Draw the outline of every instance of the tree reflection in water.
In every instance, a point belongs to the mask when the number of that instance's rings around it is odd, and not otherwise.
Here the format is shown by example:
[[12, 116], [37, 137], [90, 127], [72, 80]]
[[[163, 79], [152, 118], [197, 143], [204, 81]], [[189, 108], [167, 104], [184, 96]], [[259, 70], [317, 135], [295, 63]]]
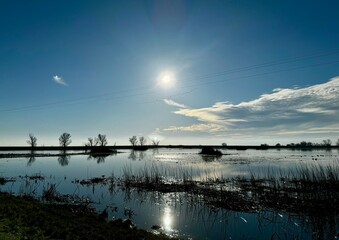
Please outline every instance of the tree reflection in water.
[[136, 155], [136, 151], [135, 150], [131, 150], [130, 155], [129, 153], [128, 159], [130, 159], [134, 161], [136, 160], [137, 156]]
[[61, 166], [67, 166], [69, 163], [71, 157], [69, 154], [68, 156], [65, 150], [60, 152], [60, 156], [58, 157], [58, 161]]
[[89, 156], [88, 154], [87, 160], [91, 160], [93, 159], [97, 161], [97, 164], [104, 163], [106, 158], [111, 155], [113, 154], [90, 154]]
[[154, 148], [153, 147], [152, 152], [153, 157], [154, 155], [158, 155], [159, 153], [159, 149], [158, 148]]
[[132, 159], [130, 160], [135, 161], [138, 159], [139, 160], [143, 160], [146, 156], [146, 155], [145, 151], [143, 151], [131, 150], [130, 155], [129, 153], [128, 159]]
[[31, 166], [35, 161], [36, 160], [35, 155], [35, 151], [33, 150], [31, 150], [30, 155], [28, 158], [27, 166]]

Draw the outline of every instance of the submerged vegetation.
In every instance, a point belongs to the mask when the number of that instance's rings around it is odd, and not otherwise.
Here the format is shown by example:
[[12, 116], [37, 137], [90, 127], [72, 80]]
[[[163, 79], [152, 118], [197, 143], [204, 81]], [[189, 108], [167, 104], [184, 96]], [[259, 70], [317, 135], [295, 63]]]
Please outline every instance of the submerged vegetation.
[[203, 200], [208, 204], [215, 206], [232, 210], [249, 211], [256, 211], [271, 208], [301, 214], [309, 214], [326, 215], [338, 212], [339, 208], [339, 166], [337, 161], [331, 165], [324, 167], [319, 165], [301, 166], [294, 172], [281, 172], [273, 173], [268, 170], [266, 177], [260, 177], [253, 174], [248, 178], [243, 177], [225, 178], [209, 178], [201, 180], [193, 180], [192, 175], [187, 171], [183, 171], [174, 179], [167, 170], [162, 171], [154, 165], [137, 173], [133, 173], [131, 169], [126, 167], [122, 178], [123, 184], [126, 188], [132, 187], [151, 191], [168, 192], [186, 192], [203, 196]]
[[[191, 171], [180, 169], [173, 169], [171, 170], [159, 168], [155, 163], [138, 171], [134, 171], [130, 166], [123, 167], [123, 174], [121, 178], [103, 176], [89, 179], [79, 180], [73, 183], [89, 186], [102, 185], [108, 185], [110, 190], [117, 187], [127, 192], [132, 191], [134, 188], [138, 192], [183, 193], [192, 198], [193, 196], [195, 203], [201, 202], [212, 209], [222, 209], [240, 212], [257, 213], [271, 211], [280, 213], [284, 212], [292, 216], [304, 216], [313, 229], [315, 239], [328, 239], [328, 235], [332, 237], [336, 236], [336, 228], [338, 227], [337, 216], [339, 208], [339, 166], [338, 160], [324, 167], [318, 164], [304, 165], [300, 165], [296, 170], [286, 171], [281, 170], [273, 171], [268, 168], [265, 174], [260, 176], [253, 173], [246, 177], [238, 177], [226, 178], [214, 176], [197, 179], [194, 177]], [[206, 174], [206, 176], [210, 176], [214, 174]], [[326, 232], [323, 228], [327, 228]]]

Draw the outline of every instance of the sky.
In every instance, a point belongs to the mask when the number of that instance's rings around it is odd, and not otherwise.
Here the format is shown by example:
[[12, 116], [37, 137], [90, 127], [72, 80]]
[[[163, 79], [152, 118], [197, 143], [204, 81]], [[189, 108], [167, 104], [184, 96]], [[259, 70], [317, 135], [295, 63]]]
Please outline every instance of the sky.
[[339, 2], [335, 0], [313, 1], [308, 0], [258, 1], [225, 0], [221, 1], [161, 1], [93, 1], [79, 0], [37, 1], [1, 0], [0, 8], [0, 146], [25, 146], [30, 132], [37, 137], [39, 146], [59, 145], [58, 138], [64, 131], [72, 134], [72, 145], [84, 145], [89, 137], [106, 134], [109, 144], [127, 145], [131, 136], [145, 136], [149, 143], [156, 138], [161, 144], [255, 144], [270, 144], [306, 141], [319, 142], [327, 138], [335, 142], [339, 137], [339, 25], [338, 16]]

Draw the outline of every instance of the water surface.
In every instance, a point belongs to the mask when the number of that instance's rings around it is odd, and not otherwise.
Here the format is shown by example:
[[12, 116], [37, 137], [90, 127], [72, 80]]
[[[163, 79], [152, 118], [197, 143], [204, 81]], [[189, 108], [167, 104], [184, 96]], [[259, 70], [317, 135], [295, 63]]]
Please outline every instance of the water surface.
[[[153, 225], [162, 226], [162, 231], [170, 235], [196, 239], [267, 239], [274, 238], [289, 239], [293, 238], [304, 239], [312, 239], [317, 232], [321, 230], [314, 227], [314, 219], [309, 219], [305, 216], [299, 216], [273, 210], [255, 213], [247, 213], [223, 210], [204, 205], [199, 196], [194, 196], [184, 193], [163, 193], [138, 191], [134, 189], [128, 190], [117, 187], [113, 189], [106, 185], [86, 186], [79, 185], [77, 180], [88, 179], [95, 177], [108, 176], [122, 177], [126, 169], [135, 173], [141, 173], [147, 169], [155, 168], [169, 177], [175, 178], [180, 177], [182, 172], [186, 172], [195, 180], [205, 180], [211, 178], [229, 178], [237, 176], [249, 177], [253, 174], [260, 176], [275, 173], [290, 173], [302, 165], [325, 165], [336, 163], [339, 154], [337, 150], [327, 151], [323, 150], [305, 151], [284, 149], [280, 150], [273, 149], [265, 150], [247, 150], [243, 151], [231, 150], [223, 151], [225, 155], [219, 158], [198, 155], [199, 149], [153, 149], [146, 151], [137, 151], [125, 150], [121, 153], [103, 158], [95, 158], [84, 155], [30, 158], [20, 158], [0, 159], [0, 177], [15, 177], [17, 181], [8, 183], [0, 187], [1, 191], [6, 191], [19, 194], [30, 193], [41, 195], [43, 189], [54, 183], [60, 193], [82, 196], [95, 201], [94, 206], [100, 211], [108, 207], [110, 211], [109, 218], [130, 218], [138, 227], [150, 230]], [[36, 181], [28, 180], [24, 176], [38, 175], [46, 177], [43, 181]]]

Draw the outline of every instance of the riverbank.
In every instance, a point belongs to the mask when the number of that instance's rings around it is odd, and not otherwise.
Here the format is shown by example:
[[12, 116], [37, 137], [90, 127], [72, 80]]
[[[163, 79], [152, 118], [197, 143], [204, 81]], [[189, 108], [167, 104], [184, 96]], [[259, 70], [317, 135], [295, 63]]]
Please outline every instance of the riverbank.
[[130, 221], [123, 221], [120, 219], [113, 221], [107, 221], [104, 214], [98, 214], [92, 209], [87, 207], [65, 204], [48, 204], [42, 203], [30, 197], [19, 197], [4, 193], [0, 193], [0, 239], [8, 240], [25, 239], [108, 239], [148, 239], [153, 240], [170, 239], [163, 235], [156, 235], [146, 231], [132, 227]]

